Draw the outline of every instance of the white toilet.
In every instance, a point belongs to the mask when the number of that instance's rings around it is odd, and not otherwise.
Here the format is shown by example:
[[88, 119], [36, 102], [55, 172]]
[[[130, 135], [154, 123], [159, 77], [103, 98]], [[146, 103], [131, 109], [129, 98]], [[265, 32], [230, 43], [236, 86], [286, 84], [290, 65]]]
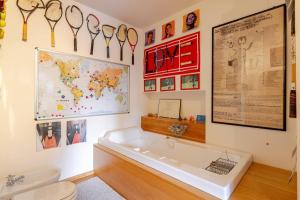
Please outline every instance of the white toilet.
[[77, 195], [76, 188], [75, 184], [71, 182], [65, 181], [67, 182], [59, 182], [45, 186], [41, 187], [22, 193], [16, 195], [12, 197], [12, 200], [76, 200]]

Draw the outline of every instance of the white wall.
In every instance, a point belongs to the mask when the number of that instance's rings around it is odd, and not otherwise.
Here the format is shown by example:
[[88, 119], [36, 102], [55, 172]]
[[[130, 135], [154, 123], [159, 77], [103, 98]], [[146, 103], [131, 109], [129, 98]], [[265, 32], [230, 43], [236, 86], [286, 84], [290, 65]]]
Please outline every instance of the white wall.
[[[206, 127], [207, 143], [219, 145], [250, 152], [254, 155], [255, 162], [263, 163], [281, 168], [291, 169], [295, 161], [291, 159], [291, 154], [292, 150], [296, 145], [296, 120], [287, 118], [287, 131], [284, 132], [235, 126], [215, 124], [211, 122], [211, 87], [212, 65], [211, 61], [212, 55], [212, 27], [233, 20], [264, 10], [283, 3], [283, 0], [253, 0], [249, 1], [241, 0], [207, 0], [201, 2], [193, 7], [187, 8], [172, 16], [144, 29], [144, 32], [156, 28], [156, 44], [160, 44], [161, 34], [161, 25], [173, 19], [176, 19], [176, 33], [175, 38], [189, 33], [182, 34], [182, 16], [188, 12], [200, 7], [200, 16], [201, 14], [200, 24], [201, 46], [201, 88], [202, 92], [180, 92], [175, 94], [171, 92], [162, 94], [147, 94], [148, 100], [148, 112], [157, 113], [158, 98], [168, 98], [181, 97], [183, 100], [183, 116], [206, 113]], [[288, 85], [287, 90], [289, 90], [290, 70], [290, 66], [288, 66]]]
[[[300, 147], [300, 131], [299, 133], [300, 127], [300, 121], [298, 118], [297, 123], [297, 165], [297, 181], [298, 179], [297, 186], [297, 191], [298, 199], [300, 199], [300, 186], [299, 182], [300, 178]], [[296, 39], [296, 47], [298, 53], [300, 50], [300, 8], [300, 2], [299, 0], [295, 0], [296, 5], [295, 9], [296, 17]], [[297, 105], [298, 105], [300, 105], [300, 100], [299, 96], [300, 92], [300, 81], [299, 76], [300, 78], [300, 73], [299, 66], [296, 73], [297, 75]], [[300, 63], [300, 58], [299, 54], [297, 54], [296, 61], [296, 63]], [[298, 106], [297, 111], [297, 115], [299, 118], [300, 114], [300, 111], [299, 106]]]
[[[138, 125], [143, 106], [142, 95], [142, 85], [136, 83], [142, 81], [142, 67], [138, 64], [142, 62], [142, 43], [139, 44], [136, 50], [136, 65], [130, 68], [131, 88], [131, 114], [91, 117], [87, 118], [87, 143], [49, 150], [41, 152], [36, 152], [36, 136], [34, 116], [35, 82], [35, 71], [34, 48], [39, 47], [45, 49], [52, 49], [50, 46], [50, 30], [46, 20], [43, 16], [44, 11], [39, 10], [32, 15], [29, 20], [28, 35], [28, 42], [21, 41], [22, 25], [21, 15], [15, 4], [15, 1], [8, 0], [8, 4], [7, 23], [5, 39], [1, 42], [2, 46], [0, 50], [0, 163], [0, 177], [12, 173], [38, 168], [44, 166], [54, 166], [62, 169], [62, 179], [92, 170], [93, 154], [92, 145], [97, 142], [97, 138], [104, 133], [105, 130]], [[71, 31], [64, 18], [56, 26], [56, 46], [53, 50], [69, 53], [73, 53], [73, 39]], [[76, 54], [83, 56], [89, 56], [90, 38], [85, 23], [78, 36], [78, 51]], [[76, 4], [82, 9], [85, 17], [90, 13], [96, 14], [99, 18], [102, 24], [106, 23], [117, 26], [122, 23], [116, 19], [112, 18], [80, 4]], [[94, 58], [106, 59], [106, 48], [102, 33], [96, 39], [94, 53]], [[110, 46], [111, 52], [111, 57], [110, 61], [119, 62], [119, 45], [117, 40], [114, 36]], [[124, 47], [124, 64], [131, 64], [131, 52], [127, 42]], [[73, 4], [74, 2], [67, 0], [63, 0], [64, 7]], [[63, 120], [62, 127], [65, 127], [66, 120]], [[60, 141], [65, 143], [65, 137]]]

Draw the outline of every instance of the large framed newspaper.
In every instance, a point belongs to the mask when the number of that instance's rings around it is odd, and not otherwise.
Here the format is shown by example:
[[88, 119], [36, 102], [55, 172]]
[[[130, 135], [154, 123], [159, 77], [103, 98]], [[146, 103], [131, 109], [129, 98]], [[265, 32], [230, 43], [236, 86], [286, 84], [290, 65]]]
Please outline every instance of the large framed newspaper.
[[234, 21], [214, 27], [212, 32], [213, 36], [213, 52], [212, 103], [212, 122], [217, 123], [272, 129], [286, 131], [286, 8], [284, 4]]

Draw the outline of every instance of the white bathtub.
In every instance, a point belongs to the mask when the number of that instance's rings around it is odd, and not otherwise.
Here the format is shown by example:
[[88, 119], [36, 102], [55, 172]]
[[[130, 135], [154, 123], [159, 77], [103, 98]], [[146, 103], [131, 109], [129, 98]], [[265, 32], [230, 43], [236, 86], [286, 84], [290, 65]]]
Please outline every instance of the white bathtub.
[[9, 199], [14, 195], [33, 189], [42, 186], [57, 182], [60, 176], [60, 170], [56, 169], [40, 169], [42, 170], [30, 171], [19, 174], [16, 174], [16, 176], [20, 176], [23, 175], [24, 177], [24, 181], [16, 184], [12, 186], [6, 186], [6, 184], [7, 178], [0, 178], [0, 200], [5, 200]]
[[[252, 156], [248, 153], [241, 152], [218, 147], [179, 139], [169, 138], [163, 135], [144, 131], [142, 129], [134, 127], [136, 128], [130, 128], [107, 132], [104, 137], [99, 138], [99, 144], [109, 148], [139, 162], [161, 172], [203, 191], [208, 193], [221, 199], [228, 199], [252, 162]], [[210, 165], [211, 162], [221, 158], [228, 159], [237, 163], [233, 169], [226, 175], [220, 175], [206, 170], [205, 168]]]

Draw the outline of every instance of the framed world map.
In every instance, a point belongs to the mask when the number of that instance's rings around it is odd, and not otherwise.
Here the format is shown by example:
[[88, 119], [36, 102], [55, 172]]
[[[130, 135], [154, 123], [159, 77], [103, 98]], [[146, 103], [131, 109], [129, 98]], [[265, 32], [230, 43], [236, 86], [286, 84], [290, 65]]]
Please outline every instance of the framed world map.
[[36, 49], [36, 92], [35, 119], [40, 120], [76, 117], [92, 116], [110, 114], [130, 113], [129, 90], [130, 73], [128, 65], [119, 64], [90, 58], [39, 49]]

